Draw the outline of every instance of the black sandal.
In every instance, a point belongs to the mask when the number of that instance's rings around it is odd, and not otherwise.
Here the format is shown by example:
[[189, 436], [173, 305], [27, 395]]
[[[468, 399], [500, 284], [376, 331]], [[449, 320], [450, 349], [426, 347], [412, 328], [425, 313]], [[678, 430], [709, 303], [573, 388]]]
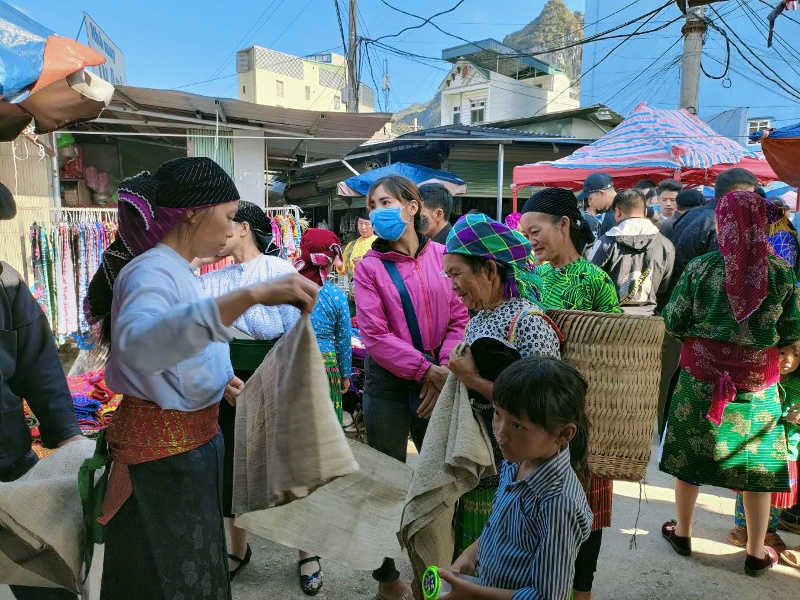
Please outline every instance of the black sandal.
[[230, 571], [229, 577], [230, 581], [232, 581], [241, 568], [247, 565], [250, 561], [252, 554], [251, 548], [248, 543], [245, 556], [241, 558], [237, 556], [232, 554], [228, 554], [228, 558], [233, 561], [237, 562], [238, 564], [234, 569]]
[[676, 525], [676, 521], [673, 520], [666, 523], [662, 526], [662, 535], [670, 544], [676, 553], [682, 556], [689, 556], [692, 554], [691, 541], [691, 537], [680, 537], [675, 534]]
[[[319, 556], [315, 556], [304, 559], [298, 561], [299, 584], [304, 594], [311, 596], [316, 595], [321, 589], [323, 582], [323, 574]], [[311, 562], [318, 562], [319, 569], [310, 576], [302, 575], [299, 571], [301, 566]]]

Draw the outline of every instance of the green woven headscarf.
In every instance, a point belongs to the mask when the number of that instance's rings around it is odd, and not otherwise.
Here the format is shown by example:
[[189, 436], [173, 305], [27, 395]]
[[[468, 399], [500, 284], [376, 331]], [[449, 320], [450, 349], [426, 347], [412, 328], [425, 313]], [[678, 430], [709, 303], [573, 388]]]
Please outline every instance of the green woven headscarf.
[[508, 277], [505, 283], [504, 293], [507, 298], [524, 297], [540, 305], [541, 291], [541, 281], [534, 271], [531, 245], [521, 233], [483, 214], [469, 214], [460, 218], [451, 231], [446, 241], [446, 252], [450, 254], [462, 254], [494, 260], [509, 267]]

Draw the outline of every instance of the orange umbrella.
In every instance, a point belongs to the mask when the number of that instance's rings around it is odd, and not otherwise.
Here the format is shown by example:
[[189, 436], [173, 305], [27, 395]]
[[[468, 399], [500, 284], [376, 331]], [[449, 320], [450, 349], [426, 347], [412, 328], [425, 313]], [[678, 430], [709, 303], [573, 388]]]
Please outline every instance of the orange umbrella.
[[70, 124], [96, 118], [110, 102], [114, 91], [113, 86], [84, 69], [104, 63], [106, 59], [93, 49], [72, 39], [51, 35], [49, 31], [5, 3], [0, 2], [0, 33], [9, 34], [0, 36], [0, 102], [0, 141], [12, 141], [33, 121], [36, 133], [44, 133], [58, 129]]

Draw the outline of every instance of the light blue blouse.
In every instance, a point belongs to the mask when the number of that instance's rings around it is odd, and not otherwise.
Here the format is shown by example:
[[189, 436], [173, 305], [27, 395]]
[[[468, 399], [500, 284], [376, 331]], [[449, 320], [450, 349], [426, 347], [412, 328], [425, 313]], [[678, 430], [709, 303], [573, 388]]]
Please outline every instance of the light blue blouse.
[[229, 329], [222, 324], [215, 300], [205, 295], [187, 260], [166, 245], [159, 245], [137, 257], [122, 269], [114, 284], [114, 294], [111, 312], [112, 339], [110, 356], [105, 369], [106, 380], [111, 390], [154, 402], [163, 408], [185, 411], [199, 410], [220, 401], [226, 384], [233, 376], [227, 343], [230, 338]]
[[[287, 261], [273, 256], [261, 255], [255, 259], [239, 264], [233, 264], [219, 270], [201, 276], [200, 280], [206, 295], [213, 297], [217, 297], [256, 283], [263, 282], [296, 272], [293, 266]], [[271, 306], [257, 305], [249, 309], [233, 323], [234, 327], [258, 340], [268, 340], [275, 339], [291, 330], [300, 317], [300, 310], [290, 305]]]

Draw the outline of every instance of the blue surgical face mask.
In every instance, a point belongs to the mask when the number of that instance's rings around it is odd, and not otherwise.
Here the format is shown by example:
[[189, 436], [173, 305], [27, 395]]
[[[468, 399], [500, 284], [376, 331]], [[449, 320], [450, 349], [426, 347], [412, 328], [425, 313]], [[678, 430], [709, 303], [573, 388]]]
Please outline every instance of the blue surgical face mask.
[[402, 212], [402, 207], [388, 207], [373, 209], [370, 213], [370, 218], [375, 234], [382, 239], [392, 242], [399, 240], [402, 236], [408, 223], [403, 219]]

